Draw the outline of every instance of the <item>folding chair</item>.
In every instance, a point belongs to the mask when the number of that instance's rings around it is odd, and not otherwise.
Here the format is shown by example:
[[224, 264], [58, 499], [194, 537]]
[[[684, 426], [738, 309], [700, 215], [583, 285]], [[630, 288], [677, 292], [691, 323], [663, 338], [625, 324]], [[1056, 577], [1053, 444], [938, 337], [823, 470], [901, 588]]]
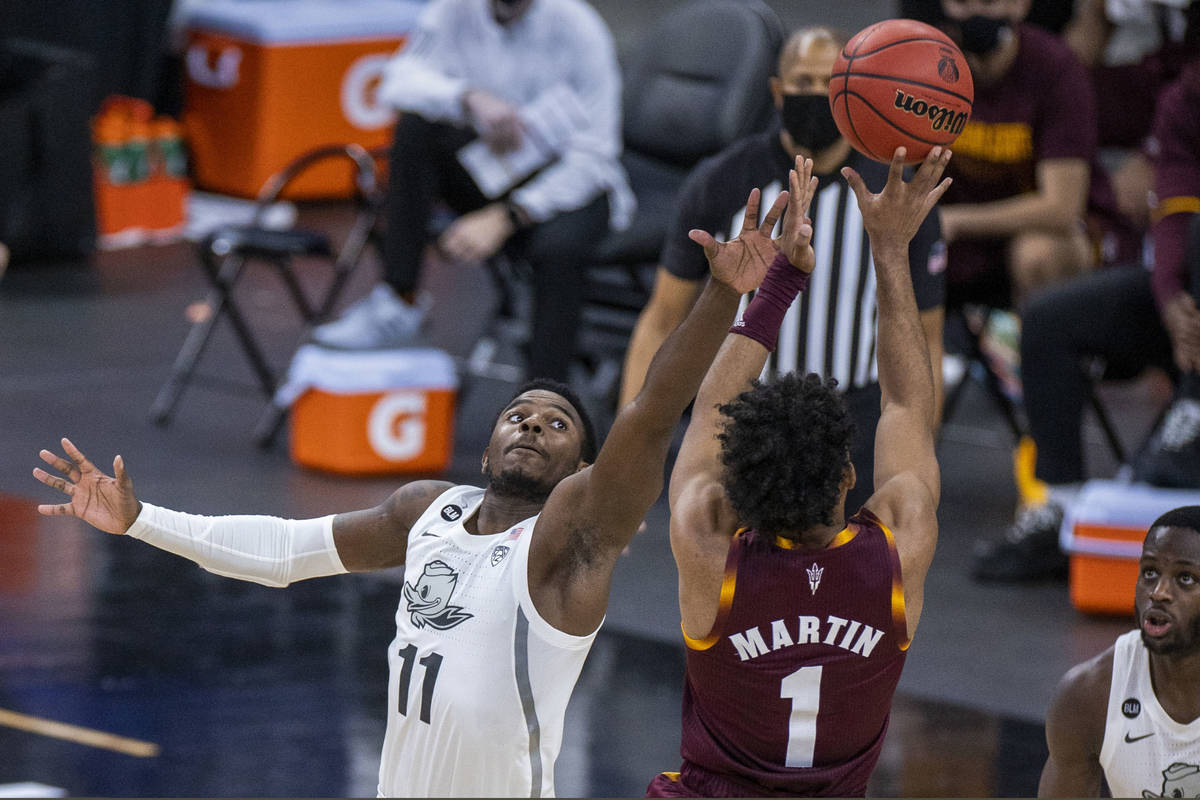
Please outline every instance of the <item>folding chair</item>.
[[[943, 408], [943, 421], [949, 421], [957, 408], [967, 384], [973, 380], [980, 382], [986, 393], [1003, 415], [1016, 444], [1029, 435], [1027, 424], [1012, 401], [1002, 388], [1001, 382], [981, 348], [980, 339], [988, 318], [997, 309], [983, 306], [983, 317], [978, 329], [971, 325], [964, 308], [950, 310], [948, 323], [956, 318], [962, 325], [966, 337], [964, 357], [966, 364], [962, 379], [947, 392]], [[1087, 401], [1093, 411], [1110, 450], [1119, 463], [1125, 463], [1126, 453], [1109, 415], [1095, 388], [1104, 375], [1104, 365], [1100, 359], [1091, 359], [1084, 366], [1089, 379], [1086, 384]]]
[[[329, 316], [347, 282], [369, 244], [379, 245], [375, 229], [382, 201], [377, 174], [377, 157], [357, 144], [325, 146], [306, 153], [287, 165], [266, 183], [256, 199], [257, 206], [251, 224], [220, 227], [197, 244], [200, 263], [211, 286], [207, 300], [208, 314], [194, 323], [174, 362], [169, 378], [161, 388], [151, 408], [151, 419], [160, 426], [168, 424], [186, 387], [197, 377], [197, 366], [220, 318], [227, 317], [257, 380], [257, 387], [268, 400], [273, 399], [279, 382], [234, 295], [235, 286], [249, 264], [258, 261], [271, 266], [278, 273], [299, 312], [304, 327], [298, 341], [302, 341], [312, 326]], [[356, 213], [352, 225], [336, 255], [329, 237], [321, 232], [302, 229], [279, 230], [263, 226], [267, 209], [295, 179], [317, 163], [338, 158], [350, 160], [354, 168]], [[306, 295], [292, 267], [295, 257], [314, 257], [332, 258], [332, 279], [315, 302]], [[286, 412], [272, 402], [255, 432], [260, 445], [266, 446], [272, 441]]]
[[[609, 232], [587, 262], [585, 303], [576, 360], [588, 374], [588, 394], [615, 400], [626, 345], [637, 318], [650, 296], [659, 254], [672, 216], [678, 192], [694, 165], [745, 135], [764, 129], [775, 112], [768, 85], [785, 32], [776, 12], [760, 0], [684, 0], [659, 18], [644, 34], [623, 65], [623, 162], [639, 207], [630, 229]], [[491, 259], [485, 264], [500, 298], [486, 331], [465, 361], [464, 382], [474, 376], [502, 379], [523, 375], [523, 365], [497, 362], [496, 355], [504, 341], [524, 343], [525, 307], [528, 266], [505, 259]]]

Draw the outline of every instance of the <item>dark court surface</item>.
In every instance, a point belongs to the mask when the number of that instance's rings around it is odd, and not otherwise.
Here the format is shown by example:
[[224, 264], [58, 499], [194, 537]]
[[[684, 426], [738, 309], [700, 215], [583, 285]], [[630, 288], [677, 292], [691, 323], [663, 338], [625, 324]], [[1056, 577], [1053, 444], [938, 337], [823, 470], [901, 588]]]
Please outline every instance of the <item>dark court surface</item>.
[[[90, 265], [17, 265], [0, 282], [0, 790], [98, 796], [374, 796], [386, 700], [386, 646], [393, 636], [399, 582], [396, 575], [342, 576], [275, 590], [211, 576], [188, 562], [70, 520], [37, 516], [34, 504], [58, 500], [30, 476], [40, 450], [68, 435], [105, 469], [122, 453], [141, 499], [196, 513], [261, 513], [302, 518], [375, 505], [407, 477], [347, 478], [302, 469], [288, 459], [286, 429], [273, 448], [256, 447], [253, 431], [266, 406], [224, 322], [201, 363], [204, 374], [223, 382], [190, 387], [167, 428], [151, 424], [149, 409], [187, 332], [186, 308], [206, 295], [205, 281], [189, 245], [178, 244], [99, 254]], [[1000, 536], [1016, 505], [1009, 432], [991, 400], [972, 386], [943, 430], [939, 451], [943, 473], [940, 543], [926, 587], [925, 611], [905, 669], [872, 794], [880, 796], [1016, 796], [1033, 794], [1045, 755], [1042, 721], [1053, 688], [1065, 669], [1107, 647], [1132, 621], [1088, 616], [1071, 608], [1065, 583], [981, 587], [967, 575], [975, 540]], [[677, 768], [682, 659], [674, 568], [667, 543], [665, 505], [660, 501], [617, 569], [608, 617], [571, 702], [556, 783], [562, 796], [637, 796], [656, 772]], [[479, 266], [438, 264], [426, 276], [435, 300], [431, 336], [458, 356], [467, 351], [495, 299]], [[299, 321], [274, 273], [256, 266], [239, 281], [237, 296], [276, 369], [283, 370], [300, 334]], [[503, 381], [477, 380], [461, 400], [449, 479], [474, 483], [490, 423], [514, 387]], [[1145, 380], [1101, 389], [1129, 449], [1140, 443], [1163, 399], [1160, 384]], [[773, 2], [787, 25], [827, 21], [853, 29], [889, 15], [891, 3], [861, 1], [832, 5]], [[62, 739], [25, 729], [49, 720], [153, 745], [156, 754], [142, 757]], [[596, 2], [623, 44], [671, 2]], [[1091, 475], [1109, 477], [1117, 468], [1090, 421], [1087, 432]], [[324, 264], [304, 261], [297, 268], [306, 287], [316, 292], [329, 276]], [[305, 221], [344, 229], [344, 208], [305, 211]], [[345, 299], [364, 294], [379, 270], [369, 261], [354, 276]]]

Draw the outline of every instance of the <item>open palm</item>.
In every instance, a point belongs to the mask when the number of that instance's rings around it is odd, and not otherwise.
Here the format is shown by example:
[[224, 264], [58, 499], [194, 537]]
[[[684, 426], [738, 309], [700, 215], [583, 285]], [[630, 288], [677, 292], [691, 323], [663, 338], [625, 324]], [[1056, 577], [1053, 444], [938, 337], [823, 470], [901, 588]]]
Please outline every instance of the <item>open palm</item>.
[[92, 464], [70, 440], [63, 438], [62, 445], [70, 461], [47, 450], [40, 450], [41, 459], [66, 477], [58, 477], [38, 468], [33, 469], [33, 476], [41, 482], [64, 493], [70, 498], [69, 502], [56, 505], [46, 504], [37, 506], [38, 512], [45, 515], [65, 515], [74, 516], [105, 532], [116, 534], [124, 534], [139, 514], [139, 504], [134, 494], [132, 482], [125, 470], [122, 458], [118, 456], [113, 460], [114, 477], [107, 475]]
[[[806, 215], [818, 182], [812, 175], [812, 160], [797, 157], [796, 168], [789, 173], [789, 190], [780, 193], [760, 223], [756, 225], [762, 193], [756, 188], [752, 190], [747, 202], [741, 231], [734, 240], [719, 243], [711, 233], [699, 230], [689, 231], [689, 237], [703, 247], [713, 277], [741, 294], [758, 288], [775, 257], [782, 249], [793, 265], [810, 273], [815, 262], [811, 246], [812, 226]], [[780, 235], [776, 240], [770, 237], [782, 215], [784, 221]]]
[[742, 230], [736, 238], [727, 242], [719, 242], [708, 232], [697, 230], [689, 231], [689, 238], [701, 245], [708, 260], [711, 273], [715, 279], [727, 285], [739, 293], [744, 293], [757, 288], [780, 248], [770, 237], [788, 202], [788, 192], [781, 192], [761, 223], [756, 226], [761, 195], [759, 189], [755, 188], [751, 192], [747, 202]]

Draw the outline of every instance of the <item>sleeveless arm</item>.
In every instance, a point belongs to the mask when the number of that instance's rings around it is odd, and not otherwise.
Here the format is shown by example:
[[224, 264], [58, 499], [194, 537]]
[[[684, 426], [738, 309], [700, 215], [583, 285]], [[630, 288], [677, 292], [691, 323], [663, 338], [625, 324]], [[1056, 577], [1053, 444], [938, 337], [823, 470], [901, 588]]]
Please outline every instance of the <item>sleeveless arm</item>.
[[1104, 735], [1113, 652], [1111, 648], [1103, 654], [1070, 670], [1059, 684], [1047, 715], [1046, 736], [1049, 754], [1041, 776], [1038, 791], [1038, 797], [1100, 797], [1102, 772], [1099, 757]]
[[373, 508], [337, 515], [333, 521], [333, 537], [341, 560], [347, 570], [353, 572], [388, 568], [405, 564], [409, 531], [429, 505], [455, 484], [442, 481], [415, 481], [399, 488], [384, 502]]
[[[615, 561], [660, 493], [667, 452], [680, 416], [696, 393], [730, 326], [742, 293], [758, 287], [780, 248], [770, 236], [788, 203], [788, 193], [781, 193], [759, 224], [758, 218], [759, 189], [751, 192], [742, 231], [732, 242], [718, 243], [709, 232], [691, 231], [692, 239], [704, 248], [712, 276], [686, 318], [662, 345], [651, 364], [641, 391], [618, 415], [594, 465], [562, 481], [545, 504], [540, 524], [552, 533], [535, 538], [531, 555], [530, 576], [532, 592], [545, 581], [551, 587], [539, 610], [550, 621], [559, 620], [566, 632], [587, 633], [602, 620]], [[782, 239], [790, 249], [804, 223], [803, 210], [790, 212], [784, 220]]]

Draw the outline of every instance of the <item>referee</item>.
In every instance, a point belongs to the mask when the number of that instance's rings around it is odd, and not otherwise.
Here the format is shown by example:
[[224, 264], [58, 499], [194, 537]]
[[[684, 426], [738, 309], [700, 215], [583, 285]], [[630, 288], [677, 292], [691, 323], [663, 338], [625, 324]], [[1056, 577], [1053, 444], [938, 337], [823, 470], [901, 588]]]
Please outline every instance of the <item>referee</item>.
[[[813, 245], [817, 260], [809, 290], [801, 294], [789, 310], [780, 331], [777, 349], [766, 362], [763, 380], [794, 370], [836, 378], [843, 391], [856, 427], [851, 456], [858, 478], [845, 503], [850, 512], [856, 511], [872, 492], [874, 435], [880, 412], [880, 392], [877, 379], [875, 281], [868, 241], [854, 196], [839, 170], [845, 165], [856, 169], [870, 188], [879, 189], [887, 179], [888, 165], [874, 162], [854, 151], [836, 127], [827, 99], [833, 64], [847, 37], [824, 26], [797, 29], [784, 45], [770, 86], [782, 123], [769, 130], [743, 138], [697, 166], [682, 189], [674, 222], [666, 238], [652, 296], [637, 322], [626, 358], [621, 395], [622, 406], [638, 393], [649, 364], [660, 344], [684, 317], [702, 287], [708, 268], [703, 251], [686, 236], [691, 229], [711, 231], [720, 240], [741, 229], [747, 195], [753, 187], [764, 187], [760, 208], [768, 208], [785, 184], [796, 155], [812, 158], [819, 185], [808, 213], [814, 224]], [[917, 303], [934, 370], [936, 420], [941, 418], [945, 251], [935, 208], [910, 244], [910, 266]]]

